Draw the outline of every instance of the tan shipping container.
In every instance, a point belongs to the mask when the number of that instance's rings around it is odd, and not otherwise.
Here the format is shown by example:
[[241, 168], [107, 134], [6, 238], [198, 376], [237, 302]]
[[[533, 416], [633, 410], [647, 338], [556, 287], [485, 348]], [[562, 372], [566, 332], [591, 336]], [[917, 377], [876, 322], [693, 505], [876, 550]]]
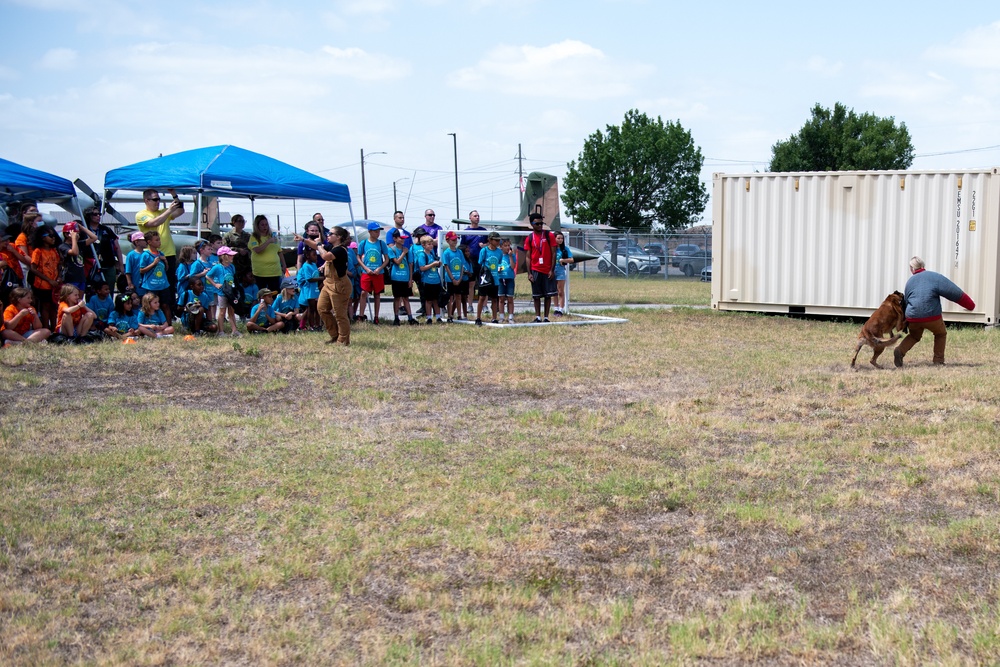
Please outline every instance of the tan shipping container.
[[903, 171], [713, 174], [713, 244], [712, 307], [726, 310], [868, 317], [894, 289], [902, 292], [909, 276], [908, 261], [914, 254], [924, 259], [928, 269], [944, 274], [971, 296], [978, 306], [971, 312], [943, 299], [945, 321], [995, 325], [998, 312], [998, 264], [1000, 260], [1000, 209], [1000, 176], [997, 169], [944, 172]]

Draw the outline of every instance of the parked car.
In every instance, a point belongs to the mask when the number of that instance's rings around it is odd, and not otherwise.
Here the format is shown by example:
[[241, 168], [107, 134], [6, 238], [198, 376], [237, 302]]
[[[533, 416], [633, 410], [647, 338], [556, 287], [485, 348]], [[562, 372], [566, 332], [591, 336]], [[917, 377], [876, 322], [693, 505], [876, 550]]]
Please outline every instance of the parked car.
[[618, 241], [617, 256], [617, 262], [613, 264], [611, 254], [611, 242], [605, 243], [605, 251], [598, 256], [598, 270], [603, 273], [610, 273], [614, 264], [619, 268], [613, 274], [623, 274], [632, 275], [645, 274], [652, 275], [658, 273], [661, 267], [660, 258], [647, 254], [633, 241], [629, 242], [623, 241]]
[[712, 282], [712, 265], [710, 264], [701, 270], [701, 282]]
[[679, 267], [685, 276], [692, 277], [700, 272], [707, 266], [711, 265], [711, 257], [707, 251], [703, 250], [699, 250], [690, 255], [680, 258], [679, 263]]
[[679, 244], [675, 249], [671, 259], [671, 264], [676, 268], [680, 267], [682, 259], [686, 257], [689, 257], [700, 250], [700, 246], [693, 244]]
[[642, 249], [646, 254], [659, 257], [662, 263], [665, 263], [666, 257], [666, 246], [659, 243], [649, 243]]

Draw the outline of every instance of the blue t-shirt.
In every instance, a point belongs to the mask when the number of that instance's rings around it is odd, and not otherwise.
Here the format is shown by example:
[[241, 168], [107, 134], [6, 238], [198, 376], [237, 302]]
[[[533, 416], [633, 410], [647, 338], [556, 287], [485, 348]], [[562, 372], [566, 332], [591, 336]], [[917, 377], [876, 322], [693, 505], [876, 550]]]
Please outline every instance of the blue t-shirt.
[[244, 304], [248, 306], [257, 302], [258, 298], [259, 288], [255, 283], [243, 286], [244, 294]]
[[128, 331], [137, 329], [139, 324], [137, 311], [126, 312], [122, 314], [118, 314], [116, 310], [112, 310], [110, 316], [109, 324], [115, 327], [118, 331], [123, 333]]
[[131, 279], [132, 284], [136, 291], [140, 296], [145, 292], [141, 290], [142, 284], [142, 280], [139, 271], [139, 262], [142, 252], [137, 250], [131, 250], [126, 257], [125, 266], [125, 271]]
[[[395, 246], [389, 247], [390, 267], [390, 281], [407, 282], [411, 279], [410, 264], [411, 258], [409, 249], [404, 248], [401, 250]], [[400, 267], [395, 261], [402, 256], [403, 258], [403, 263]]]
[[348, 248], [347, 251], [348, 255], [347, 268], [348, 275], [352, 280], [356, 280], [359, 276], [359, 269], [357, 268], [358, 260], [358, 254], [356, 249], [352, 248]]
[[[139, 265], [143, 289], [147, 291], [158, 291], [168, 289], [170, 284], [167, 274], [167, 267], [166, 258], [159, 252], [154, 253], [153, 251], [147, 248], [141, 255], [139, 259]], [[154, 268], [143, 273], [140, 270], [153, 264], [157, 257], [161, 257], [160, 261]]]
[[499, 271], [499, 278], [504, 279], [515, 279], [515, 273], [516, 255], [512, 247], [512, 251], [510, 255], [502, 254]]
[[111, 313], [114, 312], [114, 300], [110, 295], [105, 299], [101, 301], [95, 293], [87, 303], [87, 307], [94, 312], [99, 320], [110, 324]]
[[186, 299], [186, 292], [189, 287], [190, 268], [195, 265], [193, 261], [191, 264], [186, 265], [182, 263], [178, 263], [176, 270], [176, 275], [177, 283], [176, 287], [179, 297], [179, 302], [183, 304], [187, 301], [180, 299]]
[[449, 247], [442, 252], [441, 257], [445, 270], [444, 276], [449, 281], [462, 280], [462, 274], [464, 273], [466, 261], [463, 252], [459, 249], [453, 250]]
[[212, 285], [212, 281], [221, 286], [227, 283], [234, 283], [235, 268], [232, 264], [227, 267], [221, 264], [217, 264], [210, 269], [205, 282], [205, 291], [210, 293], [214, 296], [218, 296], [222, 294], [221, 290]]
[[380, 239], [376, 243], [367, 238], [358, 242], [358, 251], [359, 261], [365, 265], [370, 270], [377, 269], [383, 262], [389, 251], [387, 244]]
[[[426, 266], [437, 259], [433, 251], [429, 253], [421, 247], [416, 252], [414, 263], [414, 267], [419, 267]], [[425, 269], [420, 271], [421, 275], [421, 282], [428, 284], [428, 285], [441, 284], [441, 275], [438, 268]]]
[[487, 246], [482, 249], [478, 258], [478, 262], [481, 267], [488, 267], [492, 274], [495, 281], [498, 281], [500, 277], [500, 269], [504, 256], [500, 248], [493, 250]]
[[572, 258], [572, 253], [568, 246], [565, 245], [556, 247], [556, 253], [555, 276], [558, 280], [565, 280], [567, 267], [559, 262], [561, 260], [567, 258]]
[[306, 305], [310, 299], [314, 300], [319, 298], [319, 283], [310, 280], [319, 277], [319, 273], [317, 265], [311, 262], [304, 262], [295, 276], [299, 284], [299, 292], [298, 303], [301, 305]]
[[138, 315], [138, 323], [145, 325], [161, 325], [166, 324], [166, 319], [164, 313], [160, 310], [154, 311], [151, 315], [147, 315], [144, 311], [140, 309]]
[[279, 313], [285, 313], [294, 311], [299, 306], [298, 298], [294, 295], [289, 299], [287, 301], [281, 293], [276, 298], [272, 305], [274, 310]]
[[[268, 318], [275, 319], [275, 312], [272, 306], [259, 303], [253, 307], [250, 316], [250, 320], [261, 326], [267, 326], [270, 322]], [[262, 305], [264, 306], [262, 311]]]

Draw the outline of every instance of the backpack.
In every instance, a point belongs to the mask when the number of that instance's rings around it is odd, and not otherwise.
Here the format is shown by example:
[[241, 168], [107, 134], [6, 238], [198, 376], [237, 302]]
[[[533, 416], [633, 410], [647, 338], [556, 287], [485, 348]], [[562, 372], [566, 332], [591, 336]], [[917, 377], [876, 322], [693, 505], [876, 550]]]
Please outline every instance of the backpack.
[[235, 314], [241, 317], [245, 317], [249, 315], [249, 309], [244, 299], [245, 295], [243, 287], [227, 280], [222, 287], [222, 293], [234, 310]]

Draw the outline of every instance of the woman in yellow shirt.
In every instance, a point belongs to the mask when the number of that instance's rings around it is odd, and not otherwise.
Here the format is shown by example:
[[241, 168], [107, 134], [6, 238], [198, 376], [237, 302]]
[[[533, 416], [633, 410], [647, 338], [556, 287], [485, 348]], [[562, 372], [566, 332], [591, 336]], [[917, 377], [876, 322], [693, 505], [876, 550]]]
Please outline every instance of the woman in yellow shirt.
[[251, 269], [259, 289], [269, 289], [277, 292], [280, 288], [280, 282], [286, 268], [284, 258], [278, 241], [277, 234], [271, 232], [268, 220], [265, 215], [258, 215], [254, 218], [253, 231], [247, 246], [251, 253]]

